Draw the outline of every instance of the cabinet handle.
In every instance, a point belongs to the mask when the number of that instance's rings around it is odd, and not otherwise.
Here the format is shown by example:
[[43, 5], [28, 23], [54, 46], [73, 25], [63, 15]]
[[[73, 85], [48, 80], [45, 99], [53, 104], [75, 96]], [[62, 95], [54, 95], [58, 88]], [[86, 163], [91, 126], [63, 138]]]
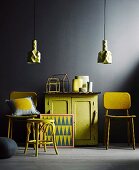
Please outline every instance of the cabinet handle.
[[96, 111], [94, 111], [92, 115], [92, 126], [94, 124], [96, 113]]

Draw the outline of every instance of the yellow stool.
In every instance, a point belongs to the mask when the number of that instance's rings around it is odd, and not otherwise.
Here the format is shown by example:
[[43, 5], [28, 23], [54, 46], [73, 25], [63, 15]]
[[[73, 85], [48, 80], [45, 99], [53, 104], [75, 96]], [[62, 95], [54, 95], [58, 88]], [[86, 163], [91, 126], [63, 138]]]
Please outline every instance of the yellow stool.
[[[44, 146], [44, 151], [46, 151], [46, 144], [53, 144], [56, 154], [58, 154], [56, 143], [55, 136], [55, 124], [53, 119], [47, 119], [33, 118], [35, 119], [31, 118], [33, 119], [28, 119], [27, 122], [27, 136], [25, 148], [24, 152], [26, 155], [26, 152], [28, 148], [28, 144], [34, 144], [35, 151], [35, 155], [37, 158], [38, 154], [38, 148], [39, 144], [43, 144]], [[46, 139], [48, 131], [49, 129], [49, 133], [51, 133], [52, 138], [49, 140]], [[30, 140], [30, 136], [31, 130], [33, 127], [33, 135], [34, 139], [32, 140]], [[39, 137], [40, 132], [44, 133], [43, 134], [43, 140], [40, 140]]]

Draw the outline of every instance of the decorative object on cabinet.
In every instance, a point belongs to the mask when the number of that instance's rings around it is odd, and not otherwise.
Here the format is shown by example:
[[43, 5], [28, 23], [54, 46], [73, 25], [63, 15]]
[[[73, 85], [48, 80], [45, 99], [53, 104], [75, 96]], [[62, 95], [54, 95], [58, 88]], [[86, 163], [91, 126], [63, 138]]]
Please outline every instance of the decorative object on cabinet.
[[75, 92], [80, 92], [84, 93], [93, 92], [93, 82], [89, 82], [89, 76], [75, 76], [75, 79], [73, 79], [72, 84], [72, 91]]
[[[56, 154], [58, 154], [56, 143], [55, 134], [55, 124], [53, 119], [45, 119], [36, 118], [32, 119], [28, 119], [27, 122], [27, 135], [25, 148], [24, 153], [26, 154], [28, 147], [29, 144], [34, 144], [35, 150], [35, 155], [37, 158], [38, 154], [38, 148], [41, 143], [44, 147], [44, 151], [46, 152], [46, 144], [49, 145], [51, 145], [52, 144], [55, 150]], [[32, 140], [30, 140], [30, 137], [31, 131], [33, 128], [34, 139]], [[39, 139], [39, 136], [42, 131], [43, 136], [42, 139]], [[48, 139], [48, 135], [49, 133], [49, 137]]]
[[[125, 92], [105, 92], [104, 95], [104, 107], [106, 111], [105, 116], [105, 131], [104, 142], [107, 150], [109, 146], [110, 124], [112, 119], [114, 120], [121, 119], [127, 120], [128, 130], [128, 145], [130, 145], [130, 143], [131, 137], [132, 139], [132, 145], [134, 150], [135, 148], [135, 142], [134, 125], [134, 119], [136, 116], [137, 115], [133, 115], [129, 114], [129, 110], [131, 107], [131, 98], [129, 93]], [[132, 133], [132, 137], [131, 136], [130, 138], [130, 133]]]
[[[61, 92], [66, 93], [70, 91], [70, 82], [68, 76], [68, 74], [56, 74], [52, 75], [49, 79], [48, 77], [46, 92], [48, 91], [49, 92]], [[50, 84], [49, 81], [51, 80], [57, 80], [58, 84], [59, 84], [58, 89], [59, 90], [53, 91], [54, 90], [51, 91], [49, 87], [50, 87], [49, 84]]]
[[35, 63], [39, 64], [41, 61], [41, 53], [37, 50], [37, 46], [36, 33], [36, 27], [35, 29], [36, 25], [36, 0], [34, 0], [34, 19], [33, 17], [34, 21], [34, 38], [33, 36], [34, 40], [32, 42], [32, 49], [28, 54], [27, 59], [27, 63], [30, 64], [37, 64]]
[[[43, 119], [53, 119], [55, 123], [56, 128], [56, 132], [55, 137], [56, 135], [56, 143], [57, 147], [74, 147], [74, 119], [73, 114], [40, 114], [40, 118]], [[48, 130], [47, 138], [49, 141], [50, 137], [50, 133]], [[40, 138], [42, 139], [42, 134], [40, 134]]]
[[83, 79], [73, 79], [72, 84], [72, 91], [75, 92], [79, 92], [79, 89], [82, 88], [83, 84]]
[[75, 139], [74, 137], [75, 146], [79, 146], [84, 145], [84, 146], [88, 145], [90, 146], [99, 144], [98, 143], [98, 94], [101, 92], [95, 92], [91, 93], [50, 93], [45, 93], [45, 111], [46, 115], [52, 115], [56, 113], [60, 115], [62, 114], [66, 114], [66, 115], [70, 114], [74, 114], [74, 123]]
[[55, 93], [53, 92], [57, 93], [60, 92], [60, 82], [59, 78], [55, 78], [51, 77], [52, 78], [48, 78], [46, 85], [46, 91], [48, 91], [50, 93]]
[[[13, 134], [12, 133], [13, 129], [13, 125], [14, 121], [24, 121], [28, 119], [28, 118], [32, 118], [37, 117], [37, 114], [23, 115], [19, 116], [11, 114], [5, 116], [8, 118], [8, 138], [12, 138]], [[10, 94], [10, 100], [12, 100], [21, 98], [30, 97], [28, 96], [32, 97], [33, 102], [36, 108], [37, 104], [37, 94], [34, 92], [26, 92], [12, 91]]]
[[87, 86], [88, 92], [93, 92], [93, 82], [87, 82]]
[[106, 0], [104, 0], [104, 40], [102, 42], [102, 52], [101, 50], [98, 54], [98, 63], [109, 64], [113, 63], [112, 62], [112, 53], [109, 51], [108, 50], [107, 40], [105, 38], [106, 32], [105, 34], [106, 27], [105, 29], [106, 25]]
[[89, 82], [89, 76], [75, 76], [75, 79], [82, 79], [83, 81], [83, 86], [82, 87], [87, 89], [87, 82]]

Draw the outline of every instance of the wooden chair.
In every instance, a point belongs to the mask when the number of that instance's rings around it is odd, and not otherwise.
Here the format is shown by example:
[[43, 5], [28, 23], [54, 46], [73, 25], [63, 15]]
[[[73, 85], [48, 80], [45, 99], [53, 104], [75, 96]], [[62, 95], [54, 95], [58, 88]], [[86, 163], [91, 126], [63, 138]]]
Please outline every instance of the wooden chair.
[[[107, 150], [109, 146], [109, 143], [110, 129], [111, 119], [116, 119], [114, 120], [121, 119], [126, 119], [128, 123], [128, 144], [130, 144], [130, 133], [132, 133], [132, 145], [134, 150], [135, 148], [135, 142], [134, 125], [134, 117], [135, 119], [136, 115], [131, 115], [129, 114], [129, 110], [131, 106], [131, 98], [129, 93], [125, 92], [105, 92], [104, 95], [104, 108], [106, 109], [105, 118], [105, 133], [104, 142]], [[120, 115], [115, 114], [115, 115], [112, 114], [115, 109], [119, 114], [120, 111]], [[121, 116], [121, 110], [123, 114]], [[124, 113], [125, 111], [125, 115]]]
[[[28, 144], [34, 144], [35, 151], [35, 155], [37, 158], [38, 154], [38, 147], [40, 144], [44, 145], [44, 151], [46, 151], [46, 144], [53, 144], [56, 154], [58, 154], [56, 143], [55, 136], [55, 124], [53, 119], [45, 119], [36, 118], [32, 119], [28, 119], [27, 122], [27, 135], [25, 148], [24, 153], [26, 154], [28, 148]], [[34, 138], [32, 141], [30, 138], [31, 130], [33, 133]], [[42, 131], [43, 133], [43, 138], [44, 139], [40, 140], [40, 136], [39, 136]], [[49, 139], [47, 135], [48, 133], [51, 137]], [[33, 132], [32, 130], [33, 128]]]
[[[26, 115], [22, 116], [8, 115], [5, 116], [8, 118], [8, 138], [12, 138], [13, 125], [14, 121], [20, 121], [18, 120], [22, 121], [26, 121], [27, 119], [37, 117], [37, 115], [28, 115], [24, 116]], [[32, 97], [32, 99], [34, 103], [35, 106], [37, 106], [37, 94], [34, 92], [24, 92], [14, 91], [10, 93], [10, 99], [15, 99], [27, 97]]]

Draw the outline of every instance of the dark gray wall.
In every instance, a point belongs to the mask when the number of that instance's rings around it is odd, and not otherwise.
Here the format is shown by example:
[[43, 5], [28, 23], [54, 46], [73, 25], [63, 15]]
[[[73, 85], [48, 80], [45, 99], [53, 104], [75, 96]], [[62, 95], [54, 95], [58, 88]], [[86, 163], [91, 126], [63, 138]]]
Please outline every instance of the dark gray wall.
[[[9, 93], [13, 90], [30, 91], [36, 91], [38, 94], [38, 109], [42, 112], [44, 112], [44, 97], [45, 85], [47, 78], [53, 74], [60, 73], [67, 73], [71, 81], [75, 75], [90, 75], [90, 80], [94, 82], [94, 91], [100, 91], [99, 100], [99, 141], [103, 142], [103, 132], [104, 112], [102, 100], [103, 92], [106, 91], [129, 91], [132, 97], [132, 110], [137, 116], [135, 127], [136, 129], [136, 137], [137, 143], [139, 138], [138, 131], [139, 127], [138, 123], [139, 119], [138, 115], [139, 91], [139, 82], [138, 78], [139, 68], [139, 0], [107, 0], [106, 23], [106, 39], [108, 39], [108, 46], [113, 55], [113, 63], [110, 65], [97, 64], [97, 53], [102, 49], [103, 29], [103, 10], [104, 0], [38, 0], [36, 22], [36, 37], [38, 41], [38, 49], [42, 55], [42, 63], [39, 65], [28, 65], [26, 62], [27, 52], [31, 50], [32, 46], [31, 47], [33, 36], [33, 0], [25, 0], [21, 1], [17, 0], [4, 0], [0, 6], [0, 89], [0, 136], [7, 136], [7, 121], [4, 116], [4, 115], [10, 111], [4, 101], [9, 97]], [[115, 124], [112, 128], [111, 142], [126, 142], [127, 138], [124, 128], [124, 121], [122, 126]]]

